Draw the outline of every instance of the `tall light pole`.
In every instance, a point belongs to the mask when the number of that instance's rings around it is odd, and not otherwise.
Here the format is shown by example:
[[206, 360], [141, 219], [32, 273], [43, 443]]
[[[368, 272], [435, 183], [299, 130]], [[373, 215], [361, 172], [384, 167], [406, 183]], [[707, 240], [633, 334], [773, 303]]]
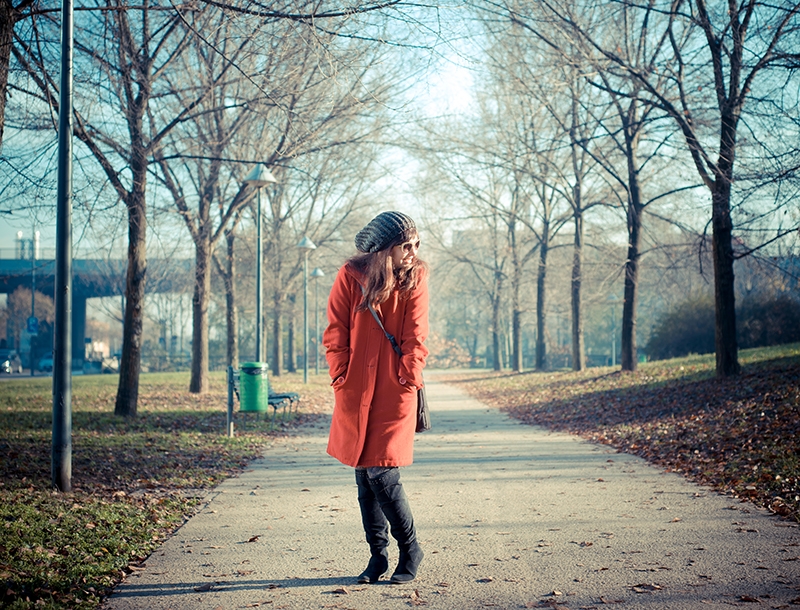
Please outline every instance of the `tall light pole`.
[[315, 374], [319, 376], [319, 364], [320, 354], [319, 339], [320, 335], [319, 330], [319, 314], [318, 301], [319, 279], [325, 275], [323, 271], [318, 267], [312, 271], [311, 275], [314, 279], [315, 289], [315, 300], [314, 304], [315, 316], [315, 340], [314, 342], [316, 350], [315, 357]]
[[61, 492], [71, 492], [72, 458], [72, 320], [72, 205], [73, 109], [73, 0], [63, 0], [61, 16], [61, 67], [59, 96], [57, 195], [56, 242], [54, 293], [55, 314], [52, 395], [52, 434], [51, 473], [53, 486]]
[[304, 237], [297, 245], [297, 247], [304, 250], [303, 281], [304, 303], [304, 353], [303, 357], [304, 361], [304, 383], [308, 383], [308, 337], [309, 339], [308, 327], [308, 253], [317, 247], [308, 237]]
[[258, 163], [243, 180], [243, 184], [257, 188], [257, 211], [256, 215], [257, 237], [256, 256], [257, 260], [256, 269], [256, 335], [255, 358], [256, 362], [263, 362], [264, 353], [262, 323], [263, 319], [263, 256], [261, 191], [263, 187], [270, 183], [276, 183], [277, 181], [264, 164]]

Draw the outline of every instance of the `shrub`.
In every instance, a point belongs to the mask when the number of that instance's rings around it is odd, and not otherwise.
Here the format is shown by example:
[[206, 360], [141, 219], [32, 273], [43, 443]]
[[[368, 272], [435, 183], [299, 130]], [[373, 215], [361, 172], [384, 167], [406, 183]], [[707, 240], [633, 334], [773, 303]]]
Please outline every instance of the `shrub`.
[[713, 297], [704, 295], [691, 298], [678, 304], [675, 308], [662, 317], [656, 326], [645, 348], [646, 353], [652, 360], [660, 360], [683, 356], [692, 353], [701, 354], [713, 352], [715, 348], [715, 320]]
[[758, 347], [790, 343], [800, 341], [800, 303], [785, 295], [781, 295], [777, 298], [767, 299], [757, 297], [744, 299], [737, 313], [737, 324], [739, 348]]
[[[711, 296], [701, 296], [687, 299], [663, 316], [655, 328], [645, 348], [646, 353], [653, 361], [683, 356], [693, 353], [699, 354], [715, 352], [714, 327], [714, 304]], [[743, 298], [737, 309], [737, 335], [740, 348], [760, 347], [790, 343], [800, 341], [800, 303], [788, 296], [768, 297], [757, 295]]]

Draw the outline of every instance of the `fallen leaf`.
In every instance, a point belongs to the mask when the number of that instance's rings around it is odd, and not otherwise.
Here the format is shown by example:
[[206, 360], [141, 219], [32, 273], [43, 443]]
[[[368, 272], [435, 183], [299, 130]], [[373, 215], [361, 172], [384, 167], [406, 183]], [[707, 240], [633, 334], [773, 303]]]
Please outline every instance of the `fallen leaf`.
[[260, 535], [256, 535], [247, 540], [247, 543], [253, 543], [258, 541], [260, 537]]
[[423, 600], [419, 594], [418, 590], [415, 589], [410, 595], [411, 605], [416, 606], [422, 605], [426, 605], [427, 601]]
[[637, 593], [647, 593], [655, 591], [662, 590], [662, 587], [656, 584], [640, 584], [632, 587], [632, 590]]
[[476, 580], [476, 582], [481, 583], [487, 583], [492, 582], [495, 580], [491, 577], [484, 577], [486, 578], [481, 578]]

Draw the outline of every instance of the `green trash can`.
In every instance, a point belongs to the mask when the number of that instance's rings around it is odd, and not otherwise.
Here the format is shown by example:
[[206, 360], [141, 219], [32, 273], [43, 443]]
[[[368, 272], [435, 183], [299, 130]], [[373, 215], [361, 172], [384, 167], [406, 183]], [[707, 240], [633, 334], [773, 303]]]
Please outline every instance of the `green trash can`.
[[260, 362], [241, 363], [239, 381], [240, 405], [240, 411], [245, 412], [254, 412], [258, 413], [267, 412], [269, 404], [268, 401], [269, 397], [268, 364]]

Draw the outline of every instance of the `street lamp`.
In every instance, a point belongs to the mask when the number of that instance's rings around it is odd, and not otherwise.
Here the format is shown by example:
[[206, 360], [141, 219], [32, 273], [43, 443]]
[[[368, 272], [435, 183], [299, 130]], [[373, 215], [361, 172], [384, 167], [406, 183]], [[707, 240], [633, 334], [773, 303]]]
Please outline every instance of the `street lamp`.
[[319, 342], [319, 320], [318, 297], [318, 279], [325, 275], [321, 269], [317, 267], [312, 271], [311, 276], [315, 281], [315, 338], [316, 355], [315, 356], [315, 374], [319, 376], [319, 359], [320, 355]]
[[263, 334], [262, 329], [263, 307], [263, 289], [262, 285], [263, 271], [262, 215], [261, 200], [261, 189], [269, 183], [276, 183], [277, 181], [264, 164], [259, 163], [253, 169], [243, 180], [243, 185], [249, 185], [257, 190], [257, 212], [256, 216], [257, 232], [257, 239], [256, 256], [257, 260], [256, 271], [256, 341], [255, 358], [256, 362], [263, 362]]
[[316, 249], [316, 245], [306, 236], [297, 245], [297, 247], [304, 250], [303, 280], [304, 302], [304, 379], [304, 383], [308, 383], [308, 296], [307, 292], [308, 276], [308, 252]]

